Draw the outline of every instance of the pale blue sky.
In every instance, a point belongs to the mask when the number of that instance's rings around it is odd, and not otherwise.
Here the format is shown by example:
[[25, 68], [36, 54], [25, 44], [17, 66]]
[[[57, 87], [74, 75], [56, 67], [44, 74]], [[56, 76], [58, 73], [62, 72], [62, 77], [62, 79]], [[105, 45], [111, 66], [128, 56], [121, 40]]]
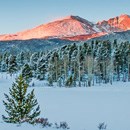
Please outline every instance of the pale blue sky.
[[0, 0], [0, 34], [11, 33], [13, 33], [28, 29], [53, 20], [62, 17], [70, 15], [77, 15], [86, 19], [90, 21], [96, 22], [100, 20], [107, 19], [111, 17], [117, 16], [121, 14], [129, 14], [130, 16], [130, 1], [128, 0]]

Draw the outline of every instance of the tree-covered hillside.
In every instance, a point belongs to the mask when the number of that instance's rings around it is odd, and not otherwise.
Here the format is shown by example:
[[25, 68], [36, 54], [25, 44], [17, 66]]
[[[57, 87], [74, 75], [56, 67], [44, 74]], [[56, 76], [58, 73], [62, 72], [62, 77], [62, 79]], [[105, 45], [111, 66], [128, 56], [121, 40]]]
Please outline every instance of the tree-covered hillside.
[[77, 86], [91, 86], [96, 84], [105, 83], [111, 83], [111, 84], [115, 81], [123, 81], [125, 82], [130, 80], [130, 43], [128, 42], [119, 43], [115, 40], [114, 42], [106, 41], [93, 41], [90, 43], [76, 44], [74, 43], [69, 45], [65, 45], [60, 48], [58, 48], [48, 52], [43, 51], [37, 52], [32, 52], [30, 51], [26, 52], [22, 52], [18, 54], [11, 54], [7, 52], [6, 51], [3, 55], [1, 52], [0, 57], [0, 71], [3, 72], [7, 72], [11, 74], [11, 75], [18, 72], [23, 73], [21, 74], [26, 76], [24, 77], [30, 79], [33, 77], [36, 78], [40, 80], [46, 80], [48, 81], [48, 85], [53, 85], [54, 81], [55, 83], [56, 81], [58, 86], [66, 86], [70, 87]]

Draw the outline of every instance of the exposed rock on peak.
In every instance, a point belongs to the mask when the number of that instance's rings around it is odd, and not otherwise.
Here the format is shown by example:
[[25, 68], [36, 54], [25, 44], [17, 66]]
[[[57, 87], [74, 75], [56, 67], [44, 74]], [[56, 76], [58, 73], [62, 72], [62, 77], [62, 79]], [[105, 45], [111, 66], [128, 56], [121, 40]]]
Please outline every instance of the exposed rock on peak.
[[112, 32], [125, 31], [130, 29], [130, 16], [125, 14], [122, 14], [122, 15], [112, 18], [111, 18], [108, 20], [104, 20], [100, 22], [97, 23], [97, 25], [99, 25], [103, 30], [101, 31], [105, 31], [109, 33], [110, 32]]

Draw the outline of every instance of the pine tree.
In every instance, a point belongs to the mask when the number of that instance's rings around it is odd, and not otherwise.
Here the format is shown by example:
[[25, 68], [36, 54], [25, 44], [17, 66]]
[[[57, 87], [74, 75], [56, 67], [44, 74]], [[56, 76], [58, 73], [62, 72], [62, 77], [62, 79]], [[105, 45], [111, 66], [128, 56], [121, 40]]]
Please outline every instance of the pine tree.
[[17, 58], [17, 63], [19, 67], [19, 68], [23, 66], [25, 61], [25, 57], [23, 52], [22, 51], [19, 55], [18, 53], [16, 60]]
[[30, 123], [34, 123], [36, 117], [40, 115], [40, 108], [34, 94], [34, 90], [33, 90], [29, 93], [27, 93], [27, 90], [29, 85], [27, 84], [22, 76], [23, 75], [20, 75], [13, 84], [11, 89], [9, 89], [9, 95], [5, 94], [4, 94], [7, 101], [3, 101], [3, 103], [5, 107], [5, 111], [7, 112], [8, 116], [6, 116], [2, 115], [3, 120], [8, 123], [22, 123], [26, 122]]
[[63, 59], [63, 65], [64, 77], [64, 81], [67, 80], [68, 73], [69, 67], [69, 55], [68, 54], [64, 54]]
[[49, 74], [47, 80], [48, 80], [48, 84], [49, 86], [53, 86], [53, 82], [52, 75]]
[[3, 55], [1, 53], [0, 56], [0, 73], [2, 69], [1, 70], [2, 66], [2, 59]]
[[93, 63], [93, 59], [91, 58], [94, 58], [90, 55], [91, 56], [87, 56], [88, 60], [87, 58], [88, 62], [88, 86], [91, 87], [92, 77], [92, 69]]
[[16, 56], [10, 55], [8, 62], [8, 71], [11, 75], [17, 71], [17, 67]]
[[6, 52], [5, 54], [1, 54], [0, 57], [0, 71], [3, 72], [7, 72], [8, 68], [9, 58]]
[[30, 82], [32, 77], [33, 77], [32, 71], [29, 65], [27, 64], [26, 63], [23, 67], [22, 71], [22, 75], [25, 80], [29, 83]]
[[36, 52], [32, 54], [30, 58], [30, 64], [32, 69], [35, 70], [37, 69], [37, 63], [39, 58], [39, 54], [40, 53]]
[[53, 66], [51, 60], [49, 60], [48, 67], [48, 71], [47, 69], [48, 73], [47, 80], [48, 80], [49, 86], [53, 86], [53, 75], [54, 71], [53, 70]]
[[44, 58], [40, 58], [38, 61], [37, 65], [36, 76], [37, 74], [37, 79], [41, 80], [45, 79], [46, 67], [46, 62]]
[[66, 81], [65, 86], [70, 87], [73, 85], [73, 79], [72, 74], [71, 77], [70, 75]]

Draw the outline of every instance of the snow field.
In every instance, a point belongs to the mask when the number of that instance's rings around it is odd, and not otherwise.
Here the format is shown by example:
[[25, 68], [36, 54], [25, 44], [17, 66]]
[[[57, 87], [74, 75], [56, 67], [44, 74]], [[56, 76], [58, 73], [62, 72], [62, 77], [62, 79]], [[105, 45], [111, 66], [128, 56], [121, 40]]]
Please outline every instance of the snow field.
[[[107, 125], [107, 130], [130, 130], [130, 83], [125, 83], [121, 82], [115, 83], [111, 86], [112, 85], [105, 85], [97, 86], [89, 88], [82, 87], [80, 88], [72, 88], [46, 87], [43, 82], [41, 82], [35, 81], [35, 87], [30, 87], [29, 90], [35, 89], [36, 98], [37, 98], [41, 109], [41, 113], [40, 117], [45, 117], [49, 119], [49, 122], [53, 123], [57, 122], [58, 123], [62, 121], [66, 121], [69, 125], [70, 126], [70, 130], [98, 130], [97, 126], [98, 126], [99, 123], [105, 122]], [[0, 105], [0, 130], [30, 130], [28, 129], [35, 130], [39, 130], [43, 129], [39, 126], [32, 126], [28, 124], [22, 124], [24, 125], [18, 127], [17, 125], [9, 124], [3, 122], [1, 116], [1, 115], [6, 114], [4, 110], [4, 105], [3, 107], [2, 100], [6, 98], [4, 98], [4, 93], [8, 93], [9, 87], [13, 86], [12, 85], [13, 79], [7, 79], [4, 77], [0, 77], [0, 88], [1, 86], [0, 95], [0, 100], [1, 98]], [[51, 130], [54, 128], [44, 128], [44, 130]]]

